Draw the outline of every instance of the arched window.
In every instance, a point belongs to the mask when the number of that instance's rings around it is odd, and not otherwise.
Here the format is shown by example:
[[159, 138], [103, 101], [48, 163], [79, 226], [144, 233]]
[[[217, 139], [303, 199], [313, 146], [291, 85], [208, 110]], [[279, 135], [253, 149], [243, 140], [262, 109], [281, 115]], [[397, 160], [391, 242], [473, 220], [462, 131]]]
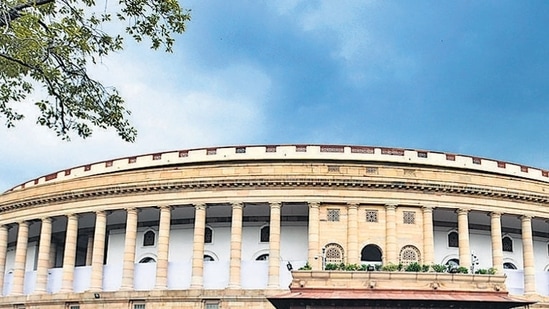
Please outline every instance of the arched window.
[[269, 254], [261, 254], [263, 255], [259, 255], [256, 259], [256, 261], [268, 261], [269, 259]]
[[515, 264], [509, 262], [505, 262], [503, 265], [503, 268], [506, 269], [516, 270], [517, 269], [516, 265], [513, 265]]
[[343, 263], [344, 259], [344, 252], [342, 247], [338, 244], [334, 243], [331, 243], [325, 246], [325, 262], [328, 264], [332, 263], [333, 264], [338, 264]]
[[204, 239], [204, 243], [212, 243], [213, 241], [213, 229], [209, 227], [207, 227], [205, 228]]
[[508, 236], [504, 236], [502, 239], [502, 247], [504, 252], [513, 252], [513, 243], [512, 239]]
[[459, 234], [455, 231], [450, 231], [452, 232], [448, 233], [448, 247], [455, 247], [455, 248], [459, 247]]
[[207, 254], [203, 256], [203, 260], [206, 261], [215, 261], [214, 257], [210, 256], [212, 255], [207, 255]]
[[139, 262], [140, 263], [156, 263], [156, 260], [154, 258], [150, 257], [146, 257], [142, 258]]
[[400, 252], [400, 263], [406, 266], [412, 263], [417, 262], [415, 263], [420, 263], [420, 251], [416, 247], [411, 245], [407, 245], [402, 248]]
[[376, 262], [381, 262], [382, 260], [382, 254], [380, 249], [377, 245], [369, 244], [362, 249], [361, 254], [361, 261]]
[[154, 246], [155, 244], [155, 232], [150, 230], [146, 232], [145, 233], [143, 237], [143, 246]]
[[269, 226], [265, 226], [261, 228], [260, 233], [260, 242], [269, 242], [270, 231], [270, 227]]
[[448, 271], [450, 273], [456, 273], [458, 272], [459, 264], [459, 259], [455, 258], [452, 258], [447, 261], [445, 265], [447, 265]]

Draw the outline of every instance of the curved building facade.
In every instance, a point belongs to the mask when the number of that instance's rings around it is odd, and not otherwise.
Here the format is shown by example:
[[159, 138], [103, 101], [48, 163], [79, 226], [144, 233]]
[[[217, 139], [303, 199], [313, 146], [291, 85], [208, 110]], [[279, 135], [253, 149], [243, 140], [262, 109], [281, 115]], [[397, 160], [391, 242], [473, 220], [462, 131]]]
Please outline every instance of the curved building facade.
[[[397, 303], [380, 303], [379, 295], [360, 301], [361, 296], [344, 295], [345, 304], [310, 301], [354, 289], [411, 292], [399, 300], [402, 306], [449, 307], [444, 301], [418, 303], [419, 294], [426, 300], [451, 294], [454, 307], [474, 307], [468, 301], [481, 297], [476, 303], [505, 308], [536, 302], [541, 308], [549, 303], [549, 171], [483, 158], [437, 152], [378, 147], [326, 145], [274, 145], [207, 148], [149, 154], [94, 163], [56, 172], [19, 185], [0, 195], [0, 308], [167, 308], [317, 308], [381, 306], [390, 307]], [[422, 265], [459, 265], [473, 273], [477, 270], [495, 268], [495, 275], [451, 274], [436, 275], [432, 271], [412, 277], [403, 272], [389, 273], [378, 271], [360, 273], [329, 271], [327, 265], [352, 264], [384, 265], [397, 264], [408, 265], [415, 262]], [[308, 263], [310, 271], [295, 271]], [[312, 293], [308, 299], [299, 299], [307, 293]]]

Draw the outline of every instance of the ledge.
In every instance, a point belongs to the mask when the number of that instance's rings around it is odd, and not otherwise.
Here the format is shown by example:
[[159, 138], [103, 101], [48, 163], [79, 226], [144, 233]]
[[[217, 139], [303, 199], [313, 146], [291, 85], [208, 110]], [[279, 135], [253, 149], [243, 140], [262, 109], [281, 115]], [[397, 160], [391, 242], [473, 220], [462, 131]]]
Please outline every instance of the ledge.
[[374, 271], [370, 272], [358, 271], [292, 271], [293, 280], [289, 289], [311, 288], [310, 289], [347, 289], [415, 290], [467, 291], [476, 292], [482, 291], [491, 292], [507, 292], [505, 285], [506, 276], [502, 275], [453, 274], [447, 273], [425, 272], [396, 272]]

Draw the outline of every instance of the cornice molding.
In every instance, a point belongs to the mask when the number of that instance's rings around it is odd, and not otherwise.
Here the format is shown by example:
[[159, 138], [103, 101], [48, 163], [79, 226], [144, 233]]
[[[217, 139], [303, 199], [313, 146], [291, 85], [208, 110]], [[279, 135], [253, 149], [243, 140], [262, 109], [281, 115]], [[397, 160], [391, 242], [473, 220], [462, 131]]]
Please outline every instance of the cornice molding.
[[225, 188], [231, 190], [263, 188], [288, 188], [292, 187], [323, 188], [345, 188], [349, 190], [362, 190], [403, 191], [422, 192], [428, 194], [444, 193], [450, 195], [463, 195], [473, 197], [483, 196], [489, 198], [510, 201], [521, 201], [530, 203], [545, 204], [549, 206], [549, 195], [533, 194], [519, 190], [499, 189], [474, 185], [457, 185], [433, 182], [403, 181], [394, 181], [363, 179], [329, 178], [306, 177], [296, 178], [277, 178], [229, 179], [221, 180], [164, 182], [121, 185], [101, 187], [95, 187], [91, 189], [73, 190], [66, 192], [31, 198], [24, 198], [17, 201], [0, 204], [0, 213], [25, 208], [59, 203], [76, 202], [112, 196], [135, 196], [135, 194], [175, 192], [205, 190], [210, 190], [216, 188]]

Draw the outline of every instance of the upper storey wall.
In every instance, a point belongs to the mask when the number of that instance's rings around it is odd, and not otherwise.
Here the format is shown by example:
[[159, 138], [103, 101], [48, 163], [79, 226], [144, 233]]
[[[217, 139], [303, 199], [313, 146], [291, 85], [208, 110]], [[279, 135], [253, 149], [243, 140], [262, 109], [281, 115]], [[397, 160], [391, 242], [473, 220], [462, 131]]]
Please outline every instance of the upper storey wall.
[[[449, 159], [447, 154], [382, 148], [335, 146], [255, 146], [197, 150], [148, 155], [97, 163], [61, 172], [41, 178], [34, 184], [12, 190], [0, 195], [0, 212], [17, 212], [19, 216], [29, 216], [44, 212], [89, 211], [97, 207], [106, 209], [132, 205], [140, 207], [176, 203], [192, 204], [197, 202], [224, 203], [233, 201], [260, 202], [275, 200], [287, 202], [297, 201], [377, 203], [403, 203], [409, 205], [430, 204], [492, 211], [504, 208], [514, 213], [521, 213], [525, 210], [531, 211], [534, 216], [549, 217], [549, 182], [526, 176], [536, 170], [530, 168], [526, 171], [517, 170], [511, 175], [512, 166], [498, 167], [498, 162], [479, 159], [480, 164], [473, 163], [476, 158], [455, 156]], [[496, 167], [487, 168], [491, 161]], [[495, 172], [499, 169], [509, 173]]]
[[156, 153], [99, 162], [68, 169], [40, 177], [12, 188], [8, 192], [41, 185], [95, 175], [145, 168], [184, 164], [230, 161], [271, 160], [285, 159], [308, 160], [359, 161], [374, 162], [402, 163], [413, 165], [428, 165], [492, 173], [535, 180], [549, 183], [549, 171], [531, 167], [500, 161], [476, 157], [428, 151], [378, 147], [360, 146], [316, 145], [292, 145], [274, 146], [246, 146], [207, 148]]

